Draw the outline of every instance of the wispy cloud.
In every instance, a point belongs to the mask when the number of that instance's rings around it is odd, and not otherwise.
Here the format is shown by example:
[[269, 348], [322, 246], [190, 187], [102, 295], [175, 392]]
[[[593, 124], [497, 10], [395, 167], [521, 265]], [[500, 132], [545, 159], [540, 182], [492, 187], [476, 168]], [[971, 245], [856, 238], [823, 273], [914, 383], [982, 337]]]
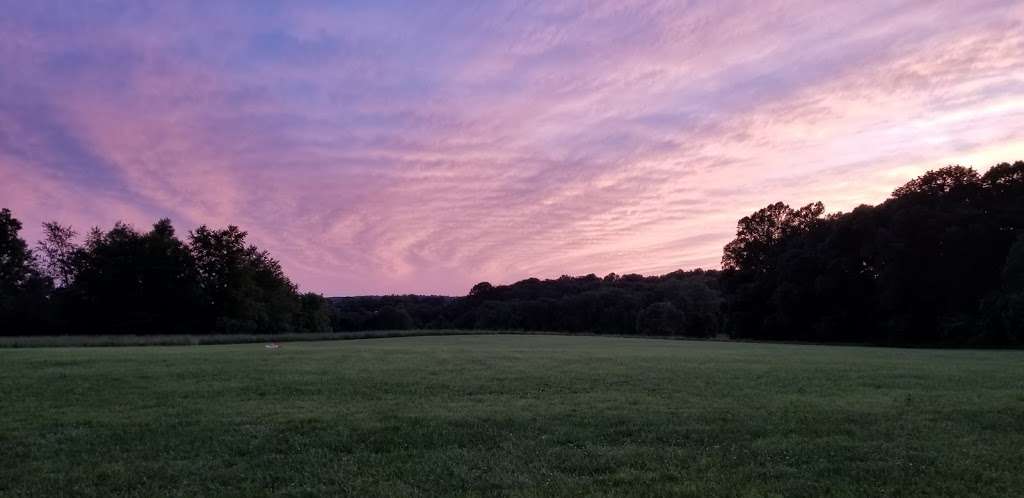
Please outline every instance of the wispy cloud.
[[43, 219], [56, 218], [83, 227], [123, 219], [139, 225], [170, 215], [183, 230], [201, 223], [241, 225], [276, 255], [302, 287], [331, 294], [402, 292], [462, 293], [478, 280], [505, 282], [529, 276], [618, 272], [662, 273], [680, 267], [715, 267], [737, 218], [776, 199], [798, 204], [821, 199], [834, 211], [881, 200], [899, 183], [926, 169], [957, 161], [984, 167], [995, 161], [1024, 158], [1024, 6], [1018, 2], [632, 2], [618, 1], [522, 2], [93, 2], [1, 2], [0, 33], [0, 164], [0, 200], [28, 223], [30, 239]]

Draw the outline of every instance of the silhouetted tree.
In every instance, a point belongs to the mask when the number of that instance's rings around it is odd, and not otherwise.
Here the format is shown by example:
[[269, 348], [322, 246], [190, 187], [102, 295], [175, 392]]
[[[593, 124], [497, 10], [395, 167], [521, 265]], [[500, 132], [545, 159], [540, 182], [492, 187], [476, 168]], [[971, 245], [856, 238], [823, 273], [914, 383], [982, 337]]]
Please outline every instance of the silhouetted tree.
[[24, 240], [19, 237], [19, 233], [22, 228], [21, 222], [13, 217], [9, 209], [3, 208], [0, 212], [0, 291], [5, 296], [11, 296], [20, 291], [32, 278], [37, 278], [39, 273], [35, 259]]
[[899, 344], [958, 344], [1020, 340], [1005, 336], [997, 341], [992, 333], [993, 315], [1010, 316], [1012, 297], [989, 298], [1000, 285], [1003, 266], [1013, 242], [1024, 226], [1024, 163], [998, 165], [983, 176], [968, 168], [956, 166], [930, 171], [894, 191], [890, 199], [877, 206], [862, 206], [849, 213], [838, 213], [822, 219], [819, 204], [795, 212], [778, 202], [740, 221], [736, 239], [725, 247], [723, 282], [728, 301], [726, 312], [731, 333], [741, 337], [827, 341], [883, 342]]
[[896, 189], [886, 202], [825, 216], [821, 202], [795, 209], [777, 202], [738, 220], [736, 238], [723, 249], [722, 272], [695, 270], [648, 277], [635, 274], [527, 279], [507, 285], [475, 284], [466, 297], [416, 296], [369, 296], [327, 299], [310, 293], [300, 295], [277, 261], [246, 241], [246, 233], [234, 226], [219, 231], [202, 226], [190, 233], [187, 244], [178, 239], [169, 220], [160, 220], [145, 234], [121, 222], [106, 232], [94, 227], [79, 246], [73, 229], [54, 222], [44, 224], [44, 238], [33, 253], [19, 237], [21, 225], [8, 210], [0, 210], [0, 333], [29, 332], [115, 333], [120, 332], [267, 332], [458, 327], [484, 329], [541, 330], [588, 333], [710, 336], [725, 332], [741, 338], [905, 344], [1024, 344], [1024, 162], [998, 164], [982, 175], [969, 168], [954, 166], [930, 171]]
[[44, 238], [37, 243], [45, 275], [51, 279], [58, 287], [66, 287], [73, 281], [77, 265], [78, 248], [74, 241], [77, 234], [70, 226], [63, 226], [56, 222], [48, 222], [43, 224]]
[[658, 277], [644, 277], [636, 274], [600, 278], [592, 274], [579, 277], [564, 276], [550, 280], [531, 278], [509, 285], [478, 284], [467, 297], [454, 300], [437, 310], [438, 318], [426, 322], [437, 326], [476, 329], [507, 330], [534, 330], [610, 334], [637, 334], [637, 316], [644, 307], [657, 302], [668, 302], [691, 317], [678, 332], [696, 336], [712, 335], [720, 331], [722, 299], [718, 287], [718, 272], [690, 271], [681, 271]]
[[198, 274], [188, 247], [176, 237], [170, 220], [164, 219], [156, 223], [150, 232], [142, 234], [129, 225], [120, 222], [107, 232], [97, 229], [91, 230], [84, 247], [77, 252], [73, 282], [68, 287], [69, 308], [73, 311], [77, 326], [105, 333], [162, 333], [194, 331], [202, 325], [197, 316], [202, 304], [199, 292]]
[[488, 282], [480, 282], [472, 287], [469, 293], [469, 297], [484, 297], [488, 294], [493, 291], [494, 288], [493, 285]]
[[322, 295], [314, 293], [305, 293], [300, 296], [300, 309], [298, 329], [305, 332], [328, 332], [332, 331], [331, 307], [329, 302]]
[[226, 333], [289, 332], [295, 329], [297, 315], [300, 311], [300, 305], [295, 286], [284, 274], [280, 264], [267, 253], [252, 245], [246, 245], [247, 233], [234, 226], [221, 230], [213, 230], [203, 225], [190, 234], [190, 248], [196, 263], [201, 291], [207, 308], [207, 317], [213, 321], [212, 328]]
[[118, 222], [108, 231], [92, 228], [81, 245], [75, 243], [76, 231], [56, 222], [44, 223], [44, 238], [39, 242], [40, 266], [18, 235], [22, 224], [6, 210], [0, 211], [0, 334], [45, 332], [50, 333], [169, 333], [329, 331], [336, 312], [324, 297], [308, 293], [300, 296], [277, 262], [266, 252], [246, 243], [246, 233], [233, 226], [218, 231], [203, 226], [191, 233], [187, 244], [178, 239], [170, 219], [159, 220], [149, 232], [141, 233], [126, 223]]
[[723, 258], [723, 268], [745, 271], [763, 270], [770, 259], [771, 253], [785, 238], [810, 229], [824, 211], [824, 206], [820, 202], [809, 204], [796, 210], [781, 202], [770, 205], [742, 219], [738, 223], [736, 238], [725, 247]]
[[41, 274], [34, 256], [23, 239], [18, 235], [22, 227], [21, 222], [13, 217], [9, 209], [0, 209], [0, 335], [43, 331], [47, 326], [45, 317], [46, 297], [50, 290], [50, 281]]
[[1011, 248], [1002, 272], [1002, 281], [1000, 289], [985, 301], [983, 307], [983, 316], [980, 320], [982, 328], [982, 342], [998, 344], [1019, 344], [1024, 343], [1024, 235], [1021, 235]]

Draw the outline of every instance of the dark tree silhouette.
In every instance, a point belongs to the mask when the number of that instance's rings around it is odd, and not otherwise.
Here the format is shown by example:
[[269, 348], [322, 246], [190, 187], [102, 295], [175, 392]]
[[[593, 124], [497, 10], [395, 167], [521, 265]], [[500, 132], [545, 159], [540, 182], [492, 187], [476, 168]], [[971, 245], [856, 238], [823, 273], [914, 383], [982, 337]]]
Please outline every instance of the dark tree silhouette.
[[247, 233], [234, 226], [221, 230], [214, 230], [203, 225], [190, 234], [190, 246], [198, 271], [200, 288], [207, 307], [207, 315], [214, 329], [225, 333], [288, 332], [295, 329], [295, 319], [301, 308], [295, 286], [284, 274], [280, 264], [266, 252], [246, 243]]
[[76, 231], [54, 222], [44, 224], [44, 238], [39, 244], [41, 266], [18, 235], [21, 225], [8, 210], [0, 210], [0, 334], [29, 333], [123, 334], [170, 333], [329, 331], [332, 311], [329, 301], [316, 294], [299, 295], [295, 286], [287, 279], [279, 263], [264, 251], [245, 243], [246, 233], [235, 227], [215, 231], [204, 226], [190, 234], [189, 244], [178, 239], [170, 219], [159, 220], [149, 232], [141, 233], [126, 223], [117, 223], [108, 231], [92, 228], [81, 245], [75, 244]]
[[73, 281], [76, 268], [76, 260], [79, 248], [75, 245], [74, 240], [78, 233], [69, 226], [63, 226], [56, 222], [48, 222], [43, 224], [44, 238], [37, 243], [45, 274], [59, 287], [66, 287]]
[[645, 277], [635, 274], [619, 276], [613, 274], [602, 278], [592, 274], [580, 277], [563, 276], [552, 280], [527, 279], [510, 285], [495, 286], [485, 283], [476, 285], [467, 297], [456, 299], [436, 309], [437, 317], [428, 321], [429, 326], [472, 329], [511, 330], [533, 330], [627, 335], [638, 333], [637, 321], [640, 311], [654, 303], [665, 302], [688, 317], [677, 324], [673, 333], [694, 336], [716, 335], [721, 329], [721, 296], [718, 287], [718, 272], [697, 270], [689, 272], [680, 271], [657, 277]]
[[685, 320], [684, 314], [669, 302], [658, 302], [650, 305], [645, 308], [638, 314], [636, 324], [637, 333], [645, 335], [659, 335], [663, 336], [674, 335], [680, 335], [685, 328], [684, 324]]
[[969, 168], [954, 166], [928, 172], [894, 191], [886, 202], [820, 218], [821, 208], [813, 207], [798, 214], [778, 202], [740, 221], [736, 239], [725, 248], [723, 283], [728, 300], [726, 311], [729, 332], [740, 337], [826, 341], [878, 342], [896, 344], [951, 344], [1004, 343], [1020, 340], [1004, 332], [1012, 327], [1013, 291], [1007, 291], [1004, 264], [1024, 224], [1024, 163], [997, 165], [983, 176]]
[[21, 222], [13, 217], [10, 209], [1, 209], [0, 214], [0, 287], [6, 295], [10, 295], [24, 287], [29, 280], [38, 276], [38, 271], [34, 257], [24, 240], [19, 237], [19, 233], [22, 228]]
[[85, 246], [77, 251], [74, 279], [66, 288], [68, 305], [75, 315], [77, 325], [94, 331], [110, 333], [151, 333], [188, 332], [201, 326], [195, 312], [201, 304], [198, 288], [198, 275], [188, 247], [175, 237], [174, 229], [169, 220], [164, 219], [156, 223], [150, 232], [142, 234], [127, 224], [119, 223], [106, 232], [94, 228], [88, 236]]
[[413, 319], [405, 309], [400, 307], [385, 306], [370, 317], [367, 324], [367, 328], [374, 330], [405, 330], [414, 328], [415, 325]]
[[739, 220], [736, 239], [725, 246], [722, 265], [726, 269], [748, 270], [761, 269], [766, 265], [771, 251], [787, 237], [809, 230], [825, 210], [821, 202], [813, 203], [796, 210], [781, 202], [777, 202]]
[[1010, 250], [1001, 274], [1001, 285], [999, 290], [986, 299], [982, 309], [984, 314], [982, 320], [985, 343], [998, 344], [1019, 344], [1024, 343], [1024, 234], [1016, 240]]
[[246, 241], [248, 234], [234, 226], [219, 230], [201, 226], [179, 241], [170, 220], [160, 220], [145, 234], [121, 222], [106, 232], [95, 227], [78, 246], [74, 230], [54, 222], [44, 224], [44, 237], [34, 253], [20, 238], [21, 223], [7, 210], [0, 210], [0, 333], [227, 333], [429, 328], [561, 331], [570, 333], [678, 335], [704, 337], [725, 333], [738, 338], [892, 344], [967, 345], [1024, 345], [1024, 162], [998, 164], [982, 175], [969, 168], [953, 166], [930, 171], [894, 190], [885, 202], [825, 216], [821, 202], [794, 209], [779, 201], [738, 220], [736, 238], [724, 247], [721, 272], [694, 270], [647, 277], [635, 274], [528, 279], [508, 285], [476, 284], [465, 297], [419, 296], [369, 296], [326, 299], [316, 294], [299, 294], [277, 260]]
[[472, 287], [468, 295], [471, 297], [483, 297], [492, 292], [494, 288], [493, 285], [488, 282], [480, 282]]
[[9, 209], [1, 209], [0, 214], [0, 325], [0, 334], [21, 333], [31, 332], [44, 328], [46, 299], [52, 283], [40, 272], [34, 256], [23, 239], [19, 235], [22, 225], [20, 221], [14, 218]]
[[297, 326], [298, 330], [310, 332], [328, 332], [332, 331], [331, 309], [329, 301], [319, 294], [313, 293], [305, 293], [300, 296], [300, 310]]

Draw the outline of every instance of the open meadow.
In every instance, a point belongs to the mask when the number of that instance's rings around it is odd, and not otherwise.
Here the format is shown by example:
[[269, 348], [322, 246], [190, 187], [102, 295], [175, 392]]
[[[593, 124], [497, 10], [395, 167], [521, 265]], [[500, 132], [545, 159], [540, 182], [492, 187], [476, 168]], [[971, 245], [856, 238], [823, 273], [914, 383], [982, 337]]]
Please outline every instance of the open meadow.
[[531, 335], [413, 337], [285, 344], [273, 351], [260, 344], [150, 347], [0, 349], [0, 496], [513, 496], [1014, 496], [1024, 488], [1024, 351], [898, 349]]

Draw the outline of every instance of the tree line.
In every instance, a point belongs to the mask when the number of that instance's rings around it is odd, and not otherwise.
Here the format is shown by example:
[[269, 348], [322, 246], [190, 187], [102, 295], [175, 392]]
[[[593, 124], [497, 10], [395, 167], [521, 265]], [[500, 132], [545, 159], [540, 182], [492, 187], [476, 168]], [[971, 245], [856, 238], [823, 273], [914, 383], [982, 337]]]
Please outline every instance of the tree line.
[[125, 223], [116, 223], [110, 230], [92, 229], [81, 244], [76, 243], [77, 234], [72, 228], [53, 222], [44, 224], [44, 237], [33, 251], [18, 235], [23, 225], [6, 208], [0, 211], [0, 330], [4, 334], [37, 334], [60, 333], [89, 334], [246, 333], [317, 332], [330, 331], [329, 304], [321, 295], [299, 292], [270, 254], [246, 242], [247, 233], [234, 226], [219, 230], [203, 226], [189, 233], [186, 241], [179, 239], [169, 219], [159, 220], [148, 232], [140, 232]]
[[983, 174], [957, 165], [929, 172], [896, 189], [887, 200], [876, 206], [862, 205], [849, 212], [827, 214], [821, 202], [794, 208], [778, 201], [738, 221], [736, 238], [723, 249], [722, 270], [676, 271], [662, 276], [618, 275], [528, 279], [508, 285], [476, 284], [466, 296], [369, 296], [326, 299], [314, 293], [301, 294], [270, 255], [246, 242], [246, 233], [233, 226], [218, 231], [202, 225], [180, 241], [169, 220], [161, 220], [144, 234], [121, 222], [108, 231], [93, 229], [79, 246], [73, 229], [52, 222], [44, 225], [45, 238], [32, 250], [19, 236], [21, 225], [6, 208], [0, 215], [0, 333], [277, 333], [430, 328], [549, 331], [626, 335], [728, 336], [746, 339], [915, 345], [1021, 345], [1024, 335], [1024, 162], [998, 164]]
[[486, 282], [475, 285], [466, 297], [455, 298], [428, 296], [372, 296], [332, 299], [334, 329], [339, 331], [406, 329], [420, 328], [433, 329], [552, 331], [572, 333], [711, 336], [722, 333], [721, 300], [717, 271], [694, 270], [673, 272], [663, 276], [649, 277], [633, 274], [620, 276], [613, 273], [603, 277], [592, 275], [544, 280], [532, 278], [508, 285], [494, 286]]
[[997, 345], [1024, 343], [1024, 162], [998, 164], [982, 175], [970, 168], [953, 166], [931, 171], [895, 190], [889, 199], [876, 206], [862, 205], [849, 212], [826, 215], [820, 202], [794, 209], [782, 203], [774, 203], [738, 221], [737, 237], [724, 248], [722, 282], [726, 300], [723, 310], [732, 335], [743, 338], [896, 344]]

